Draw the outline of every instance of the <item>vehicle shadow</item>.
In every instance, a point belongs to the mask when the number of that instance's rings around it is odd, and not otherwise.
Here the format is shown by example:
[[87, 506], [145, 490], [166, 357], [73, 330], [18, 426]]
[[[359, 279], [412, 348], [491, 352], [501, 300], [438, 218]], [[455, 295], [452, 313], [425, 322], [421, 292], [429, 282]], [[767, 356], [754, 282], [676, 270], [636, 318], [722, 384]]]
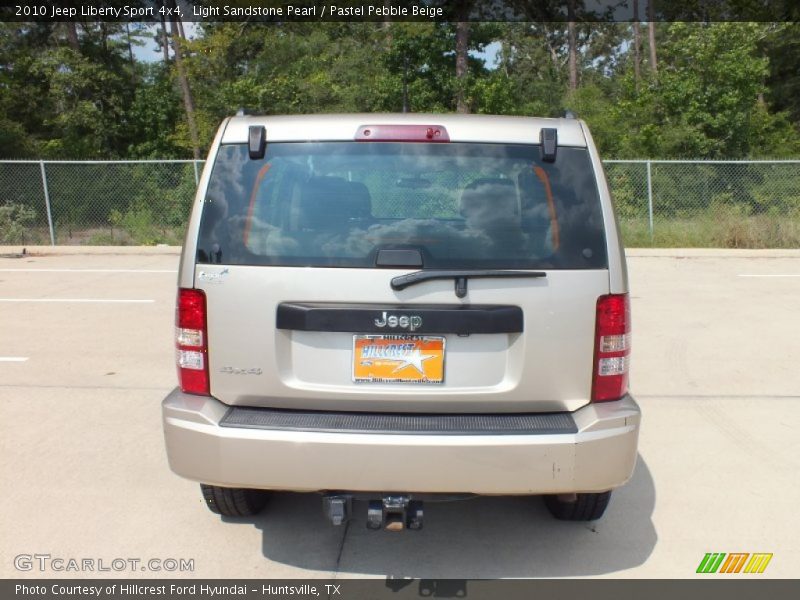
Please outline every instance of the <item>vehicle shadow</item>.
[[251, 522], [263, 532], [262, 552], [265, 557], [273, 561], [316, 571], [335, 571], [341, 574], [386, 576], [388, 586], [401, 585], [405, 578], [426, 579], [440, 578], [459, 579], [590, 576], [617, 572], [640, 565], [650, 556], [657, 540], [652, 518], [655, 502], [655, 486], [648, 467], [639, 454], [634, 476], [628, 484], [615, 491], [605, 516], [597, 522], [584, 523], [562, 522], [552, 519], [539, 497], [481, 497], [456, 502], [426, 503], [424, 530], [417, 532], [393, 533], [366, 530], [366, 505], [362, 501], [354, 504], [354, 517], [347, 526], [333, 527], [322, 515], [320, 495], [314, 494], [277, 494], [266, 511], [254, 519], [229, 519], [236, 522]]

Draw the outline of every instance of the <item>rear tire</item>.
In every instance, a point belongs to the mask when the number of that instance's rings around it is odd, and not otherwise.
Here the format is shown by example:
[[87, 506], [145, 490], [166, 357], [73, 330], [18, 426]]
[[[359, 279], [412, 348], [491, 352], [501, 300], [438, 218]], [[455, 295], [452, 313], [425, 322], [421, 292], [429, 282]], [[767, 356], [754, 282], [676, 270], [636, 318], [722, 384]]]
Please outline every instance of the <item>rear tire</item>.
[[261, 490], [237, 488], [227, 488], [209, 485], [201, 484], [202, 495], [209, 510], [219, 515], [231, 517], [244, 517], [256, 515], [264, 508], [268, 498], [267, 492]]
[[596, 520], [602, 517], [609, 503], [611, 495], [611, 491], [599, 493], [578, 493], [575, 501], [571, 502], [560, 500], [557, 495], [548, 495], [544, 496], [544, 500], [547, 507], [551, 514], [558, 520], [571, 521], [591, 521]]

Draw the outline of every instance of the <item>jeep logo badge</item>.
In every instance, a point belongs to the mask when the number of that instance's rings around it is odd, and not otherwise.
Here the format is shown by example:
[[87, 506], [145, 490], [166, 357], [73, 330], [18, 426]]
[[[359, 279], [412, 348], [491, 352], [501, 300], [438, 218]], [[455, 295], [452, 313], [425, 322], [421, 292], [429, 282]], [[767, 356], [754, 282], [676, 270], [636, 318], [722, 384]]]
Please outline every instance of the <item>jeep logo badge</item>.
[[386, 327], [393, 328], [400, 328], [407, 329], [410, 331], [414, 331], [422, 326], [422, 317], [415, 315], [390, 315], [384, 311], [381, 317], [374, 320], [375, 326], [382, 328]]

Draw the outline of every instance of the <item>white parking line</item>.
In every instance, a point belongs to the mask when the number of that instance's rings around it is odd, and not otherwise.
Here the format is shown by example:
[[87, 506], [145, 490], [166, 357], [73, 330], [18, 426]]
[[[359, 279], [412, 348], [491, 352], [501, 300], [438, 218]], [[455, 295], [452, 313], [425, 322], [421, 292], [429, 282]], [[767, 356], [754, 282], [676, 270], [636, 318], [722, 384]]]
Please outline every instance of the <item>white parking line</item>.
[[28, 357], [0, 357], [0, 362], [24, 362], [28, 361]]
[[800, 277], [800, 274], [738, 274], [738, 277], [758, 277], [775, 278], [786, 277], [791, 278], [796, 277]]
[[46, 302], [67, 303], [71, 302], [78, 303], [153, 303], [156, 301], [152, 299], [96, 299], [74, 298], [0, 298], [0, 302], [40, 302], [44, 303]]
[[84, 269], [62, 268], [2, 268], [0, 272], [32, 272], [55, 273], [67, 272], [74, 273], [173, 273], [177, 273], [177, 270], [161, 269]]

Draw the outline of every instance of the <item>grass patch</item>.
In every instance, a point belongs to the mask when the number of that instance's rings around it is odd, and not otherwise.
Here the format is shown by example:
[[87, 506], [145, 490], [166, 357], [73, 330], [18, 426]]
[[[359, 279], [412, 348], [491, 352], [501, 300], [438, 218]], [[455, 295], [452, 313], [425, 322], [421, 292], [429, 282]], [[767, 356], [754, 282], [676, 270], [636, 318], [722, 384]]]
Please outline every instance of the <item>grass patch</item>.
[[623, 241], [626, 247], [701, 248], [750, 248], [754, 249], [777, 248], [800, 248], [800, 214], [792, 215], [742, 215], [731, 212], [716, 212], [700, 216], [668, 218], [655, 218], [654, 223], [654, 232], [651, 238], [647, 219], [622, 219], [620, 225]]

